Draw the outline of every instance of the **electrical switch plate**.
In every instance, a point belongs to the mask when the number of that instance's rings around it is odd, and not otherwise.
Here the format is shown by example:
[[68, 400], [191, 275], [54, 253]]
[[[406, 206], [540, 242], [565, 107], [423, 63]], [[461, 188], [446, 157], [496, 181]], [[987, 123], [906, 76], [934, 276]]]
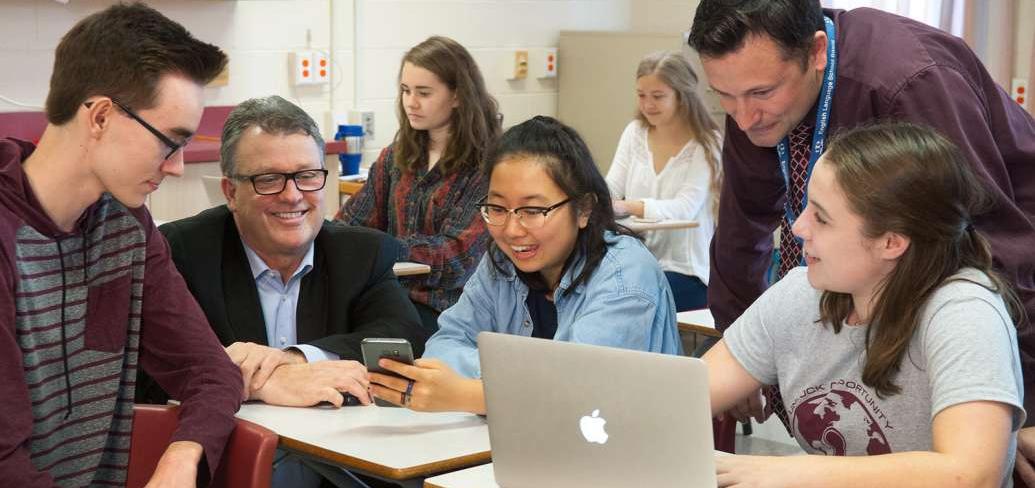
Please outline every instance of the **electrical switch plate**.
[[527, 50], [514, 50], [513, 53], [512, 60], [504, 66], [509, 66], [508, 72], [506, 78], [509, 80], [525, 79], [528, 75], [529, 63], [529, 54]]

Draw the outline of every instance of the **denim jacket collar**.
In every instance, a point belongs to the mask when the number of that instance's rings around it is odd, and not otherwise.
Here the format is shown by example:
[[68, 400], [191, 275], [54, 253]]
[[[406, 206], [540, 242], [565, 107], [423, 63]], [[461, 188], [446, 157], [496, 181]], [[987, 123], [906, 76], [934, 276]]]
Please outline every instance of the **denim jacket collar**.
[[[586, 257], [584, 253], [577, 249], [575, 250], [578, 254], [565, 270], [554, 294], [557, 297], [563, 296], [563, 292], [567, 290], [582, 271], [586, 263]], [[527, 296], [528, 286], [518, 278], [515, 267], [511, 261], [504, 254], [501, 268], [507, 272], [503, 275], [495, 266], [491, 267], [494, 277], [501, 277], [506, 280], [513, 282], [517, 289], [521, 291], [521, 296]], [[605, 231], [604, 239], [605, 243], [609, 245], [617, 240], [619, 235], [611, 231]], [[577, 293], [585, 293], [585, 282], [578, 285], [574, 291]], [[495, 259], [495, 254], [502, 254], [502, 251], [493, 252], [490, 247], [490, 259]]]

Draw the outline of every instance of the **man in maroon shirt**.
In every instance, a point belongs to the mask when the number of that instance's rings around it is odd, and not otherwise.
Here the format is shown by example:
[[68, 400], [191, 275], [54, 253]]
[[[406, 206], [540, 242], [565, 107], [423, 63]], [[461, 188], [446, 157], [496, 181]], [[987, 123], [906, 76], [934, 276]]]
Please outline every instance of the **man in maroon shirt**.
[[171, 260], [168, 245], [142, 204], [166, 177], [183, 174], [183, 147], [198, 126], [203, 110], [204, 86], [224, 68], [227, 56], [217, 47], [194, 39], [183, 27], [142, 4], [119, 4], [80, 20], [58, 44], [46, 107], [48, 124], [38, 145], [0, 137], [0, 487], [121, 486], [126, 483], [133, 418], [133, 399], [137, 367], [144, 369], [181, 402], [177, 429], [156, 467], [149, 486], [191, 487], [210, 478], [218, 464], [241, 400], [242, 377], [216, 338]]
[[[810, 164], [822, 151], [825, 136], [844, 128], [882, 119], [905, 120], [934, 127], [958, 144], [995, 196], [994, 206], [973, 223], [990, 241], [999, 271], [1014, 285], [1030, 317], [1035, 316], [1035, 174], [1035, 121], [992, 80], [978, 58], [961, 40], [939, 30], [902, 17], [870, 9], [848, 11], [822, 10], [817, 0], [702, 0], [694, 18], [688, 43], [701, 54], [703, 69], [728, 115], [723, 153], [724, 179], [717, 232], [712, 242], [709, 304], [720, 331], [729, 326], [767, 287], [766, 271], [771, 262], [774, 230], [782, 227], [780, 272], [800, 263], [800, 244], [790, 236], [789, 224], [801, 210]], [[1018, 323], [1020, 354], [1025, 375], [1026, 409], [1031, 413], [1035, 400], [1035, 331]], [[758, 404], [748, 409], [759, 413]]]

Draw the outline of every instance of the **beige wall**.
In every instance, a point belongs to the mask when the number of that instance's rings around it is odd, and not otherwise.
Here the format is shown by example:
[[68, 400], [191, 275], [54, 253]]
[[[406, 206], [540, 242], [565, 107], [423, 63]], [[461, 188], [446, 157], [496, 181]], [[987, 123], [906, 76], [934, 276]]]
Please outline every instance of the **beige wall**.
[[631, 5], [632, 30], [639, 32], [672, 33], [689, 32], [694, 13], [699, 3], [699, 0], [674, 1], [670, 0], [638, 0]]

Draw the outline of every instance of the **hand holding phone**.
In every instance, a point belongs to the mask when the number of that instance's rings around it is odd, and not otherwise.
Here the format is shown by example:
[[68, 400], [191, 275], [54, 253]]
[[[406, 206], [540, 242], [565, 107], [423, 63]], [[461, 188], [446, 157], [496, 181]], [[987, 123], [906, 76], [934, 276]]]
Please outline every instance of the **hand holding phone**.
[[[405, 339], [393, 338], [366, 338], [361, 343], [361, 349], [364, 363], [368, 371], [395, 377], [402, 377], [383, 368], [378, 364], [381, 358], [389, 359], [406, 364], [412, 365], [414, 361], [411, 344]], [[375, 403], [380, 406], [386, 406], [393, 407], [397, 405], [375, 398]]]

